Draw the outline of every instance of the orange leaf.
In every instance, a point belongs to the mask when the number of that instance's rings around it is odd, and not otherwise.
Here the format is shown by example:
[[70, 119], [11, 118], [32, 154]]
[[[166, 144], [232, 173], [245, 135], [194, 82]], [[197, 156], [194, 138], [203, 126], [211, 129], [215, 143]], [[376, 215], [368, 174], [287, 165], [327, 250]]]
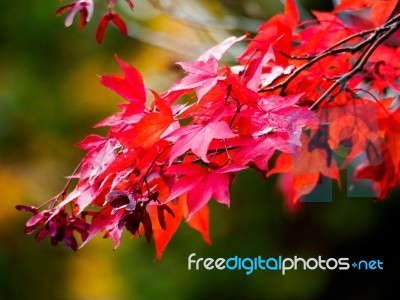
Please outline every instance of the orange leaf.
[[396, 7], [398, 0], [376, 0], [373, 4], [371, 10], [371, 17], [372, 21], [375, 26], [380, 26], [384, 24], [388, 19]]
[[320, 180], [321, 175], [318, 173], [305, 174], [301, 174], [283, 173], [279, 180], [279, 185], [283, 193], [287, 206], [291, 211], [297, 208], [299, 204], [299, 200], [301, 197], [311, 193]]
[[154, 144], [164, 132], [171, 124], [173, 121], [172, 115], [166, 115], [154, 112], [146, 115], [130, 130], [124, 132], [118, 135], [117, 137], [123, 145], [127, 143], [129, 147], [133, 148], [138, 147], [142, 147], [146, 148]]
[[400, 170], [400, 107], [394, 112], [387, 111], [383, 107], [379, 111], [380, 116], [379, 119], [379, 127], [380, 133], [383, 139], [391, 158], [393, 162], [394, 168], [397, 174]]
[[188, 225], [202, 234], [204, 240], [207, 244], [211, 244], [211, 241], [209, 233], [209, 208], [207, 205], [202, 208], [196, 213], [192, 215], [190, 219], [187, 222]]
[[396, 173], [393, 164], [393, 162], [390, 151], [383, 145], [382, 150], [382, 162], [377, 165], [368, 165], [364, 166], [362, 165], [357, 168], [355, 175], [356, 180], [359, 179], [367, 179], [372, 180], [372, 187], [375, 192], [377, 198], [382, 200], [386, 198], [390, 190], [394, 188], [398, 183], [400, 178], [399, 173]]
[[334, 12], [339, 12], [345, 10], [357, 10], [372, 6], [374, 2], [374, 0], [342, 0], [339, 5], [335, 8]]
[[279, 173], [284, 173], [284, 177], [281, 181], [281, 185], [288, 203], [292, 205], [298, 202], [301, 197], [310, 193], [321, 179], [321, 175], [337, 180], [340, 186], [339, 177], [339, 171], [334, 161], [331, 161], [329, 166], [328, 163], [328, 154], [323, 148], [317, 148], [310, 151], [307, 146], [310, 139], [307, 135], [303, 134], [301, 140], [303, 146], [298, 149], [298, 157], [285, 153], [281, 153], [276, 162], [274, 167], [268, 172], [268, 176]]
[[153, 236], [155, 242], [156, 252], [156, 259], [160, 260], [164, 251], [172, 237], [174, 235], [180, 224], [183, 216], [183, 206], [185, 203], [181, 199], [177, 199], [166, 204], [173, 212], [174, 216], [166, 212], [164, 216], [165, 220], [166, 227], [165, 231], [160, 224], [158, 217], [157, 206], [149, 206], [148, 209], [152, 222], [152, 226]]

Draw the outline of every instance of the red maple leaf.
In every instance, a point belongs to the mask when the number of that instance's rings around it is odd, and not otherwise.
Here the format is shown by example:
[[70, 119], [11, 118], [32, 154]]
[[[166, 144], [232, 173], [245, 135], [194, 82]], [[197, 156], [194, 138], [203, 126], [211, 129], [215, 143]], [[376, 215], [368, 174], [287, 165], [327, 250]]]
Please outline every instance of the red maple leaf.
[[[168, 206], [172, 213], [160, 211], [160, 206], [150, 206], [148, 209], [150, 216], [152, 220], [152, 225], [153, 235], [155, 243], [156, 249], [156, 258], [157, 260], [161, 259], [163, 253], [169, 242], [173, 236], [180, 225], [183, 217], [183, 206], [184, 204], [182, 200], [176, 200], [175, 202], [171, 202], [167, 204], [162, 204]], [[164, 221], [160, 221], [160, 214], [162, 214], [162, 220]]]
[[170, 172], [171, 172], [183, 175], [172, 187], [168, 201], [175, 199], [180, 196], [187, 193], [188, 218], [190, 219], [192, 215], [204, 207], [212, 197], [219, 203], [229, 206], [230, 202], [229, 195], [229, 185], [230, 187], [229, 173], [245, 169], [246, 167], [238, 165], [230, 165], [217, 170], [207, 170], [195, 164], [183, 163], [182, 164], [170, 167]]
[[143, 108], [146, 100], [146, 94], [142, 76], [139, 71], [123, 61], [116, 55], [116, 60], [117, 60], [125, 76], [116, 75], [112, 76], [101, 76], [100, 83], [109, 88], [120, 95], [124, 98], [130, 101], [135, 103], [136, 107]]
[[380, 142], [378, 134], [378, 124], [376, 116], [376, 104], [368, 100], [359, 99], [342, 106], [335, 106], [319, 112], [320, 116], [320, 121], [330, 125], [327, 135], [329, 136], [328, 140], [329, 148], [339, 156], [344, 158], [343, 167], [350, 163], [353, 159], [367, 151], [369, 147], [380, 148]]
[[299, 14], [294, 0], [287, 0], [285, 6], [285, 14], [278, 14], [259, 27], [259, 32], [252, 40], [244, 52], [239, 58], [239, 61], [246, 65], [246, 63], [265, 55], [271, 46], [273, 50], [279, 50], [275, 52], [276, 56], [276, 62], [285, 66], [288, 62], [288, 58], [279, 52], [290, 53], [292, 49], [292, 43], [293, 35], [292, 30], [298, 26], [299, 20]]
[[298, 154], [294, 155], [286, 153], [281, 153], [278, 158], [273, 169], [268, 172], [268, 176], [279, 173], [286, 173], [284, 181], [285, 185], [283, 189], [286, 196], [291, 197], [286, 201], [291, 205], [297, 203], [301, 197], [310, 193], [319, 182], [322, 175], [339, 181], [339, 171], [334, 161], [329, 162], [327, 156], [329, 155], [322, 149], [315, 149], [310, 152], [307, 148], [309, 138], [307, 135], [303, 134], [301, 141], [303, 146], [298, 149]]
[[135, 125], [132, 128], [122, 132], [114, 133], [115, 137], [120, 141], [123, 146], [130, 147], [148, 147], [154, 144], [160, 137], [168, 128], [174, 121], [171, 115], [166, 115], [156, 112], [151, 113], [147, 114]]
[[381, 100], [382, 106], [378, 106], [378, 119], [380, 134], [384, 141], [388, 152], [391, 154], [386, 156], [392, 159], [394, 171], [397, 174], [400, 170], [400, 106], [394, 111], [389, 110], [390, 105], [394, 99], [390, 98], [385, 100]]
[[118, 226], [118, 223], [122, 215], [123, 211], [121, 209], [117, 214], [112, 214], [112, 206], [107, 206], [98, 212], [93, 214], [91, 223], [87, 238], [85, 240], [82, 244], [81, 247], [85, 245], [91, 240], [98, 234], [104, 231], [109, 232], [114, 232], [111, 236], [114, 242], [114, 249], [118, 248], [122, 234], [122, 230], [119, 230], [119, 235], [115, 232]]
[[369, 7], [377, 0], [342, 0], [339, 5], [335, 8], [334, 12], [339, 12], [345, 10], [355, 10], [362, 9], [368, 7]]
[[366, 159], [364, 163], [357, 167], [353, 180], [357, 181], [360, 179], [372, 179], [373, 182], [372, 187], [374, 191], [377, 198], [382, 200], [386, 198], [390, 190], [394, 188], [398, 183], [400, 179], [399, 173], [396, 174], [391, 153], [385, 146], [382, 147], [381, 156], [382, 160], [380, 164], [370, 165]]

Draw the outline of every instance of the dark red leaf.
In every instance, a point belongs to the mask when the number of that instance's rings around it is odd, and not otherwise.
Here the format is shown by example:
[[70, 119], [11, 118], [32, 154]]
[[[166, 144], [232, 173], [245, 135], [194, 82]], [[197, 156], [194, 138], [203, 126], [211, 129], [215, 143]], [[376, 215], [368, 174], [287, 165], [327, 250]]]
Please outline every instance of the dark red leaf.
[[101, 44], [103, 39], [106, 28], [108, 25], [110, 20], [110, 16], [108, 15], [111, 13], [106, 13], [101, 19], [99, 25], [97, 29], [96, 37], [96, 41], [100, 44]]
[[60, 16], [71, 9], [75, 4], [76, 3], [72, 3], [68, 4], [60, 8], [56, 11], [56, 15], [59, 16]]
[[133, 11], [134, 8], [134, 4], [132, 0], [125, 0]]
[[73, 250], [73, 251], [77, 251], [78, 249], [78, 244], [75, 237], [74, 238], [73, 231], [69, 228], [68, 227], [65, 231], [64, 240], [64, 245], [69, 248]]
[[162, 229], [166, 230], [166, 226], [165, 217], [164, 211], [166, 211], [173, 217], [175, 217], [175, 215], [171, 208], [167, 205], [158, 205], [157, 208], [158, 217], [159, 223]]
[[38, 242], [43, 240], [48, 234], [48, 232], [46, 228], [44, 227], [40, 229], [37, 233], [35, 237], [35, 238]]
[[152, 235], [152, 223], [148, 212], [146, 211], [145, 210], [142, 214], [142, 218], [141, 221], [144, 227], [145, 235], [145, 236], [147, 243], [150, 243]]
[[21, 205], [16, 205], [15, 208], [20, 211], [24, 211], [28, 212], [37, 213], [38, 209], [37, 208], [33, 206]]
[[119, 15], [114, 12], [109, 12], [105, 14], [104, 14], [100, 22], [97, 30], [96, 39], [98, 43], [101, 43], [103, 39], [106, 28], [107, 27], [109, 22], [112, 21], [118, 28], [122, 34], [126, 36], [128, 32], [127, 33], [127, 28], [124, 22], [119, 16]]
[[57, 222], [53, 219], [51, 220], [47, 223], [47, 228], [50, 235], [50, 236], [55, 237], [57, 235], [58, 229]]
[[48, 213], [46, 212], [41, 212], [37, 214], [36, 214], [29, 219], [26, 224], [27, 227], [32, 227], [37, 225], [42, 224], [46, 221], [48, 217]]
[[128, 32], [127, 33], [127, 28], [125, 23], [119, 15], [115, 13], [113, 13], [112, 22], [117, 26], [121, 33], [125, 36], [127, 36]]
[[115, 190], [116, 191], [111, 191], [111, 192], [107, 194], [105, 203], [110, 203], [110, 206], [114, 208], [119, 208], [122, 206], [129, 204], [129, 197], [127, 193], [128, 192]]
[[83, 29], [85, 27], [87, 23], [87, 19], [88, 13], [86, 9], [81, 9], [80, 12], [80, 17], [78, 25], [78, 28]]

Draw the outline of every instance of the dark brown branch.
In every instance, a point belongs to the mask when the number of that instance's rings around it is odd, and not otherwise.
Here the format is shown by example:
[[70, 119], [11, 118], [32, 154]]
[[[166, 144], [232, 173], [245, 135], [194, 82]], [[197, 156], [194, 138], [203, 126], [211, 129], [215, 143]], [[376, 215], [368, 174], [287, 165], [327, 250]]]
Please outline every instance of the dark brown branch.
[[[332, 49], [328, 51], [325, 51], [315, 57], [307, 63], [303, 65], [295, 70], [282, 82], [278, 84], [271, 87], [266, 88], [259, 90], [260, 93], [264, 92], [273, 91], [277, 89], [282, 88], [280, 93], [282, 97], [283, 96], [287, 87], [291, 81], [297, 77], [300, 73], [309, 68], [316, 63], [327, 56], [331, 56], [347, 52], [354, 53], [360, 50], [372, 42], [376, 35], [372, 35], [372, 36], [362, 42], [361, 42], [354, 46], [336, 49]], [[383, 29], [379, 29], [375, 31], [380, 34]]]
[[[395, 13], [395, 9], [394, 11], [386, 23], [377, 28], [362, 31], [351, 35], [341, 40], [319, 54], [317, 55], [309, 55], [302, 57], [296, 56], [292, 56], [286, 53], [280, 52], [285, 56], [291, 59], [304, 60], [310, 60], [296, 69], [285, 79], [281, 83], [268, 87], [259, 90], [260, 93], [280, 89], [280, 96], [284, 95], [289, 84], [293, 80], [302, 72], [321, 60], [326, 57], [336, 55], [342, 53], [349, 53], [354, 54], [363, 49], [363, 51], [349, 72], [342, 75], [337, 79], [309, 109], [312, 110], [318, 107], [320, 103], [332, 93], [336, 88], [340, 86], [344, 87], [348, 80], [354, 76], [357, 73], [363, 70], [365, 65], [378, 46], [388, 39], [390, 36], [400, 28], [400, 14], [393, 16]], [[337, 48], [356, 38], [362, 38], [369, 35], [369, 37], [355, 45], [352, 46]]]
[[[302, 57], [298, 56], [292, 56], [282, 51], [278, 50], [280, 53], [288, 58], [296, 60], [308, 60], [316, 58], [323, 53], [328, 52], [329, 52], [351, 40], [357, 38], [361, 38], [369, 34], [374, 33], [377, 29], [375, 28], [373, 29], [365, 30], [361, 32], [356, 33], [349, 36], [336, 43], [322, 52], [322, 53], [314, 55], [310, 55], [308, 54]], [[349, 48], [342, 48], [345, 49], [351, 49], [351, 47], [347, 47]], [[334, 52], [332, 55], [335, 54]]]
[[334, 82], [329, 89], [325, 91], [325, 92], [308, 110], [313, 110], [318, 107], [319, 104], [336, 88], [340, 85], [343, 85], [358, 72], [362, 71], [365, 65], [370, 57], [379, 45], [389, 38], [392, 34], [398, 30], [400, 23], [395, 23], [389, 27], [389, 29], [373, 42], [370, 47], [366, 49], [353, 67], [351, 71], [345, 74], [339, 79]]
[[[259, 92], [263, 92], [272, 91], [280, 88], [282, 89], [280, 93], [283, 96], [289, 83], [303, 71], [309, 68], [316, 63], [326, 57], [335, 55], [347, 52], [354, 53], [360, 50], [372, 42], [379, 35], [383, 32], [388, 30], [387, 27], [382, 26], [380, 28], [372, 30], [367, 30], [353, 35], [342, 40], [329, 48], [323, 52], [316, 56], [307, 63], [301, 66], [291, 73], [284, 81], [277, 85], [259, 90]], [[345, 43], [348, 41], [357, 37], [361, 37], [369, 34], [372, 32], [376, 32], [367, 39], [359, 43], [354, 46], [335, 49], [333, 49]]]

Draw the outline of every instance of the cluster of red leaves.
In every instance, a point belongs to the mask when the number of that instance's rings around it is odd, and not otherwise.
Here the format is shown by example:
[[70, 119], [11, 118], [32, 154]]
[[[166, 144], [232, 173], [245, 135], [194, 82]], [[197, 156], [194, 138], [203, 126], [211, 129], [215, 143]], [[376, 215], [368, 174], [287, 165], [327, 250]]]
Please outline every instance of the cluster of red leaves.
[[[86, 25], [91, 19], [93, 15], [94, 7], [94, 0], [80, 0], [63, 6], [56, 11], [56, 15], [59, 16], [69, 11], [65, 21], [65, 26], [69, 27], [72, 25], [75, 14], [80, 13], [80, 18], [77, 26], [81, 29], [85, 27]], [[107, 0], [108, 5], [108, 11], [104, 13], [97, 28], [96, 39], [98, 43], [101, 43], [103, 39], [105, 31], [109, 23], [112, 22], [119, 29], [122, 34], [126, 36], [128, 33], [126, 25], [122, 18], [112, 9], [118, 4], [118, 0]], [[129, 0], [125, 0], [128, 4], [133, 11], [134, 5], [133, 1]]]
[[[79, 144], [88, 152], [72, 177], [78, 179], [78, 183], [69, 194], [63, 192], [51, 202], [50, 208], [43, 212], [21, 205], [17, 209], [30, 211], [34, 214], [27, 224], [27, 234], [38, 228], [37, 240], [48, 234], [56, 241], [64, 240], [67, 246], [76, 249], [76, 241], [72, 231], [80, 232], [84, 245], [102, 231], [114, 241], [116, 248], [119, 244], [125, 228], [135, 237], [143, 233], [148, 241], [154, 238], [158, 260], [183, 219], [202, 234], [205, 241], [210, 243], [208, 202], [212, 199], [229, 207], [230, 199], [229, 190], [238, 171], [252, 167], [265, 177], [279, 172], [288, 204], [293, 205], [315, 188], [324, 176], [339, 181], [339, 170], [345, 168], [357, 159], [362, 161], [355, 173], [354, 181], [366, 178], [372, 181], [377, 198], [384, 198], [390, 189], [399, 183], [400, 153], [399, 108], [392, 109], [394, 97], [389, 98], [390, 93], [399, 91], [400, 51], [388, 38], [399, 28], [399, 17], [392, 15], [397, 1], [343, 1], [333, 13], [313, 12], [316, 20], [300, 23], [294, 0], [287, 0], [284, 14], [277, 15], [261, 26], [258, 34], [251, 40], [235, 66], [219, 65], [224, 53], [235, 44], [247, 40], [247, 36], [229, 38], [206, 52], [195, 61], [178, 63], [188, 74], [161, 94], [152, 91], [147, 93], [140, 73], [117, 57], [118, 62], [123, 72], [122, 76], [101, 76], [101, 83], [127, 100], [117, 113], [96, 125], [111, 127], [106, 137], [90, 135]], [[371, 7], [373, 24], [368, 28], [345, 23], [339, 13], [344, 10], [366, 7]], [[378, 3], [393, 4], [382, 13], [377, 7]], [[191, 97], [194, 101], [182, 102], [182, 96]], [[152, 102], [146, 106], [147, 94], [151, 94]], [[69, 217], [66, 212], [70, 206]]]

